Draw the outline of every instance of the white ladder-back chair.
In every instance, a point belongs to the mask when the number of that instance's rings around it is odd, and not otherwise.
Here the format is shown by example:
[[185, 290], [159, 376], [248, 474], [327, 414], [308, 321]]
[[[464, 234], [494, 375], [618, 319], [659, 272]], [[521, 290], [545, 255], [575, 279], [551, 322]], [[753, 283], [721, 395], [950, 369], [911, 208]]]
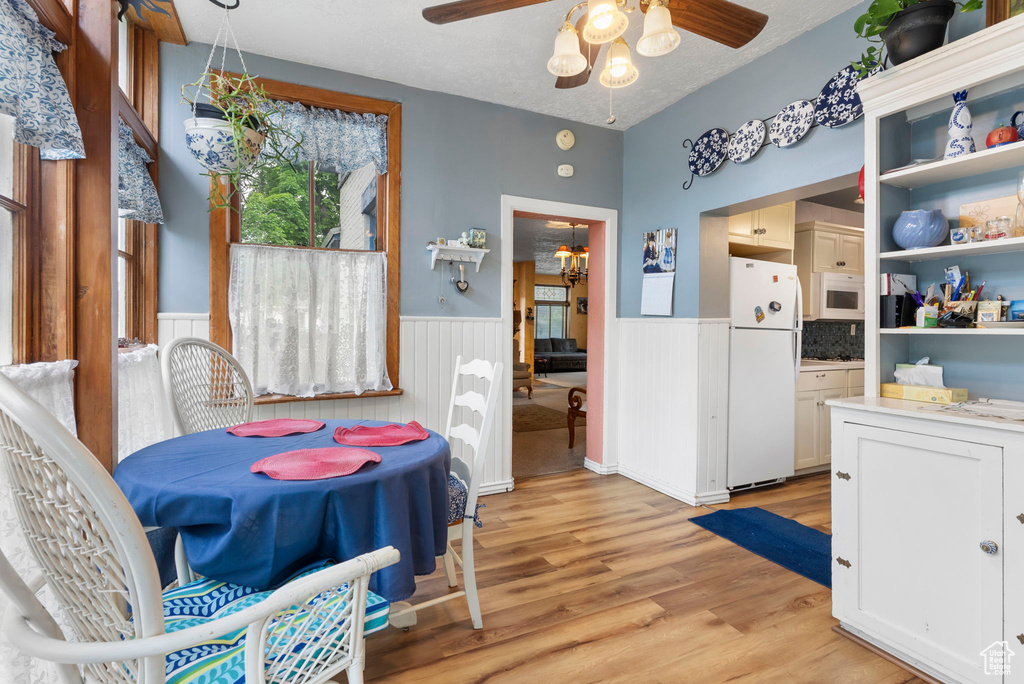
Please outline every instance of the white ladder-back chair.
[[[449, 477], [449, 536], [447, 550], [443, 558], [445, 573], [450, 587], [457, 586], [456, 564], [461, 567], [465, 586], [463, 590], [412, 606], [405, 604], [393, 606], [391, 625], [406, 628], [416, 624], [415, 611], [432, 605], [466, 596], [473, 627], [482, 630], [482, 619], [475, 577], [473, 531], [478, 519], [476, 514], [480, 483], [497, 406], [503, 368], [503, 364], [479, 359], [464, 362], [460, 356], [456, 359], [450, 406], [444, 435], [451, 445], [457, 438], [463, 445], [463, 455], [472, 450], [472, 457], [468, 459], [452, 456], [450, 473], [458, 479], [454, 482]], [[472, 389], [460, 392], [460, 384], [476, 383], [487, 382], [486, 396]], [[453, 550], [452, 541], [461, 539], [461, 557]], [[468, 421], [455, 424], [460, 408]], [[472, 425], [479, 418], [479, 430]]]
[[[262, 593], [205, 579], [162, 596], [156, 565], [141, 524], [119, 488], [97, 459], [49, 413], [5, 377], [0, 376], [0, 464], [7, 472], [18, 518], [42, 575], [27, 580], [19, 576], [0, 552], [0, 587], [10, 600], [3, 627], [14, 646], [30, 656], [62, 664], [58, 670], [63, 684], [90, 684], [164, 684], [169, 669], [181, 682], [212, 681], [210, 669], [195, 673], [196, 662], [212, 650], [222, 668], [228, 653], [215, 651], [232, 638], [231, 664], [250, 683], [320, 684], [347, 668], [350, 682], [362, 682], [364, 619], [367, 610], [369, 574], [398, 560], [400, 554], [390, 547], [297, 578], [273, 592]], [[73, 631], [69, 642], [36, 596], [45, 584], [53, 592]], [[217, 588], [209, 604], [199, 605], [204, 584]], [[228, 611], [218, 609], [226, 598], [242, 598]], [[164, 631], [166, 621], [178, 631]], [[169, 597], [177, 592], [177, 604]]]
[[177, 430], [184, 435], [208, 430], [229, 427], [250, 421], [253, 408], [253, 391], [248, 377], [236, 359], [224, 349], [207, 340], [186, 337], [173, 340], [161, 352], [162, 374], [168, 404]]

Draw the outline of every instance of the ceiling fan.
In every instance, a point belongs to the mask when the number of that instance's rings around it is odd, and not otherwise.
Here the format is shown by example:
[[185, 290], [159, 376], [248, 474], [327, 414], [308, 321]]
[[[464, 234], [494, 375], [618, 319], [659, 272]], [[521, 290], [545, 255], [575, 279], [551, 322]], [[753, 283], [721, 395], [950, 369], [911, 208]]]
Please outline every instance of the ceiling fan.
[[[600, 74], [601, 83], [610, 88], [624, 87], [637, 80], [638, 72], [631, 62], [628, 46], [622, 36], [628, 25], [627, 13], [634, 11], [628, 0], [587, 0], [574, 6], [569, 10], [556, 38], [554, 54], [548, 64], [548, 70], [557, 77], [555, 88], [574, 88], [587, 83], [603, 44], [611, 43], [604, 70]], [[645, 15], [643, 36], [637, 41], [636, 48], [639, 54], [652, 57], [667, 54], [680, 44], [680, 37], [674, 26], [733, 48], [743, 47], [757, 36], [768, 21], [768, 16], [726, 0], [638, 0], [639, 7]], [[426, 8], [422, 12], [424, 18], [435, 24], [443, 24], [552, 1], [548, 0], [458, 0]], [[586, 9], [574, 26], [572, 19], [573, 13]]]

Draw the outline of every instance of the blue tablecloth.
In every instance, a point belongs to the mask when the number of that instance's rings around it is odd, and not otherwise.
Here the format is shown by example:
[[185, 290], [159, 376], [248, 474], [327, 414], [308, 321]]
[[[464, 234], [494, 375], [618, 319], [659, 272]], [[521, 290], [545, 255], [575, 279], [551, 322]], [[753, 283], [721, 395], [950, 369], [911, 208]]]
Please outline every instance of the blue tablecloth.
[[326, 427], [314, 433], [276, 438], [235, 437], [220, 429], [171, 439], [137, 451], [118, 464], [115, 479], [145, 526], [176, 527], [181, 534], [191, 567], [204, 576], [260, 589], [272, 588], [315, 562], [330, 559], [341, 562], [389, 544], [401, 552], [401, 562], [375, 573], [369, 588], [393, 602], [410, 597], [415, 591], [415, 575], [432, 573], [436, 557], [445, 553], [447, 541], [447, 480], [450, 464], [449, 446], [442, 436], [432, 432], [426, 440], [396, 447], [373, 447], [382, 456], [379, 464], [368, 464], [352, 475], [322, 480], [282, 481], [248, 471], [251, 464], [260, 459], [294, 449], [340, 446], [332, 440], [336, 426], [379, 425], [380, 421], [326, 421]]

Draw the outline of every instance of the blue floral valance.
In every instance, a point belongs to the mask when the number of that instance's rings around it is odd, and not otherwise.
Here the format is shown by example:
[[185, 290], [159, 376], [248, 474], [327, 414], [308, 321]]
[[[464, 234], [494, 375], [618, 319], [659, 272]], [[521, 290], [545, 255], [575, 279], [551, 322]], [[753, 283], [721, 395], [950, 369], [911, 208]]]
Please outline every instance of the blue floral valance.
[[373, 162], [379, 175], [387, 172], [387, 125], [388, 117], [384, 115], [362, 114], [312, 107], [308, 108], [299, 103], [279, 102], [283, 115], [282, 127], [302, 143], [296, 153], [299, 161], [315, 161], [332, 167], [339, 173], [353, 172]]
[[14, 117], [14, 139], [21, 143], [39, 148], [41, 158], [47, 160], [85, 158], [85, 153], [81, 130], [64, 81], [52, 57], [52, 52], [64, 50], [65, 46], [53, 38], [55, 34], [40, 23], [36, 14], [25, 0], [0, 0], [0, 112]]
[[118, 198], [119, 216], [126, 219], [143, 221], [147, 223], [164, 223], [162, 208], [154, 183], [148, 169], [147, 164], [153, 161], [144, 149], [136, 143], [132, 130], [123, 120], [119, 118], [118, 153]]

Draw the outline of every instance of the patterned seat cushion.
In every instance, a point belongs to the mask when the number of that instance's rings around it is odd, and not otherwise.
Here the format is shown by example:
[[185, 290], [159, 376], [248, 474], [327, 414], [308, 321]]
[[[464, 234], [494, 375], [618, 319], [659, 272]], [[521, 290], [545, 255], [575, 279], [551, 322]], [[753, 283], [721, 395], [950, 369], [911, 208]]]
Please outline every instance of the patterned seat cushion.
[[[164, 591], [163, 600], [166, 631], [173, 632], [232, 614], [263, 600], [273, 593], [202, 578], [183, 587]], [[167, 684], [199, 683], [208, 684], [245, 684], [244, 652], [245, 628], [189, 648], [168, 654], [166, 661]], [[389, 602], [369, 591], [367, 602], [364, 635], [384, 629], [388, 624]], [[337, 602], [343, 599], [332, 593], [324, 600]], [[275, 638], [272, 631], [269, 640]]]
[[465, 517], [465, 513], [468, 501], [468, 489], [465, 483], [454, 474], [449, 474], [448, 483], [448, 492], [449, 498], [448, 509], [448, 525], [461, 521]]

